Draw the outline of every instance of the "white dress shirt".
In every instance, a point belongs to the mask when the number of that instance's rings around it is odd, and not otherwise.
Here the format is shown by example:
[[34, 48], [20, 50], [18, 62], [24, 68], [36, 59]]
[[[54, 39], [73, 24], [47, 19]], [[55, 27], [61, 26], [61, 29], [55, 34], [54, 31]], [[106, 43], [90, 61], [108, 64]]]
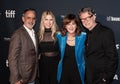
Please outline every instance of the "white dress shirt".
[[36, 42], [35, 33], [34, 29], [31, 30], [24, 25], [23, 25], [26, 30], [30, 36], [32, 40], [35, 47], [36, 50]]

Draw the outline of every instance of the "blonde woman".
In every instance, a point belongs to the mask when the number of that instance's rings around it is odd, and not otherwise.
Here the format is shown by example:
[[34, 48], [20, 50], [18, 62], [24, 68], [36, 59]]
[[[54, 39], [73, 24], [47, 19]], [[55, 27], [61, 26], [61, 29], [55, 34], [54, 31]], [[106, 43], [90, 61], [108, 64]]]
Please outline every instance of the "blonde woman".
[[59, 48], [57, 40], [55, 36], [56, 33], [58, 29], [58, 27], [56, 23], [55, 17], [51, 11], [47, 10], [48, 11], [45, 11], [42, 13], [40, 25], [38, 34], [39, 38], [39, 52], [41, 55], [39, 64], [40, 66], [39, 65], [40, 71], [40, 84], [57, 84], [57, 67], [59, 59]]

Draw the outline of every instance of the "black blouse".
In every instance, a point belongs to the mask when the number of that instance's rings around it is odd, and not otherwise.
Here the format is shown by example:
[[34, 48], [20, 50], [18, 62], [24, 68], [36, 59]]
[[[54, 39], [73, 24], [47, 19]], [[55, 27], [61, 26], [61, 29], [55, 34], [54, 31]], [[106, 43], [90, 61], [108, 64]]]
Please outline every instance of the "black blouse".
[[59, 50], [59, 48], [58, 41], [54, 41], [51, 36], [51, 32], [52, 33], [50, 29], [46, 29], [45, 31], [44, 38], [39, 44], [39, 53], [50, 52], [58, 52]]

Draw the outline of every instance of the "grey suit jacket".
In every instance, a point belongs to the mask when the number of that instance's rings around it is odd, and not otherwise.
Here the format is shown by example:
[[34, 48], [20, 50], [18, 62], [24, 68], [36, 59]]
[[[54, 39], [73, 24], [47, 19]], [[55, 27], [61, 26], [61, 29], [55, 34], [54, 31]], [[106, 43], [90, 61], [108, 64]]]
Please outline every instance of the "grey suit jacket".
[[38, 53], [37, 55], [38, 51], [37, 52], [38, 48], [38, 44], [37, 35], [36, 38], [37, 49], [35, 49], [33, 42], [31, 38], [28, 33], [23, 26], [22, 27], [15, 31], [15, 32], [11, 38], [9, 49], [9, 53], [8, 58], [10, 73], [10, 82], [13, 83], [14, 83], [22, 79], [25, 83], [30, 82], [34, 80], [35, 80], [36, 75], [37, 71], [38, 57]]

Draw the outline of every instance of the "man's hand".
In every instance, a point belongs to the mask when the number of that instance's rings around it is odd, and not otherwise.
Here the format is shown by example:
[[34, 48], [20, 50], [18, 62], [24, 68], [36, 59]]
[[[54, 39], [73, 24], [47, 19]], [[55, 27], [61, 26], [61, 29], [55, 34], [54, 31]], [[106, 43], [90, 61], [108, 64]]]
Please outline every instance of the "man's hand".
[[19, 81], [14, 84], [22, 84], [21, 81]]
[[24, 81], [20, 80], [19, 81], [14, 84], [23, 84], [23, 82]]

